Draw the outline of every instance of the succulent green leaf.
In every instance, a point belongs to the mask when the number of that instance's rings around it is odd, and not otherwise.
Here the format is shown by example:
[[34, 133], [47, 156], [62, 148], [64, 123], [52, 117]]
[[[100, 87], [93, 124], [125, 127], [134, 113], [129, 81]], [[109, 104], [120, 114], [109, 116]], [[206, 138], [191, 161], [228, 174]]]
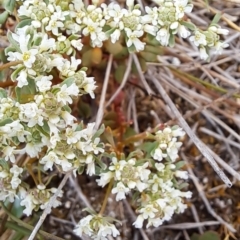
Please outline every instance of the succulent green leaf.
[[114, 77], [117, 82], [120, 83], [122, 82], [126, 69], [126, 65], [125, 64], [121, 64], [120, 66], [119, 64], [115, 72], [114, 73]]
[[27, 79], [28, 81], [28, 85], [21, 87], [23, 88], [16, 87], [15, 89], [17, 100], [18, 102], [22, 103], [26, 103], [31, 101], [36, 92], [36, 85], [34, 80], [29, 78]]
[[5, 125], [13, 122], [14, 121], [10, 118], [6, 118], [8, 119], [1, 120], [0, 123], [0, 127], [2, 126], [6, 126]]
[[13, 47], [19, 52], [21, 52], [21, 50], [18, 43], [13, 39], [12, 34], [10, 31], [7, 33], [7, 37], [10, 43], [10, 45], [11, 43]]
[[222, 16], [220, 12], [218, 12], [214, 17], [210, 25], [214, 25], [218, 23], [221, 17]]
[[79, 113], [80, 117], [84, 118], [85, 119], [89, 118], [91, 115], [91, 111], [92, 113], [90, 105], [82, 101], [81, 101], [79, 105], [78, 106]]
[[67, 78], [59, 85], [62, 86], [65, 84], [67, 85], [67, 87], [71, 86], [74, 82], [75, 81], [73, 77], [68, 77], [70, 78]]
[[7, 98], [7, 93], [5, 89], [1, 88], [0, 89], [0, 99], [5, 98]]
[[4, 0], [3, 3], [3, 7], [10, 13], [12, 13], [15, 7], [16, 0]]
[[189, 22], [183, 21], [179, 23], [191, 30], [194, 31], [196, 30], [196, 27], [193, 23]]
[[17, 28], [21, 28], [27, 25], [31, 25], [32, 19], [28, 18], [26, 19], [24, 19], [19, 22], [16, 27]]
[[0, 24], [4, 24], [8, 17], [8, 13], [9, 12], [5, 11], [4, 12], [0, 14]]

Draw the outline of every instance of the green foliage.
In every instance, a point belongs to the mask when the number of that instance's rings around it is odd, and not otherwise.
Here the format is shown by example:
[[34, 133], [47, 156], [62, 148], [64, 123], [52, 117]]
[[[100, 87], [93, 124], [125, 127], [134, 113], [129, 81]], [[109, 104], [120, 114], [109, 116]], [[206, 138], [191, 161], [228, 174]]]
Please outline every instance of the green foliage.
[[13, 13], [15, 7], [16, 1], [17, 0], [4, 0], [3, 2], [3, 6], [9, 13]]
[[195, 233], [191, 236], [191, 240], [221, 240], [221, 239], [218, 233], [213, 231], [208, 231], [206, 232], [201, 235]]
[[120, 83], [122, 82], [126, 69], [126, 64], [125, 66], [124, 62], [120, 64], [119, 64], [114, 73], [114, 77], [117, 82]]
[[29, 78], [27, 79], [28, 81], [28, 85], [21, 87], [23, 88], [16, 87], [15, 91], [16, 93], [17, 101], [21, 103], [26, 103], [31, 101], [36, 93], [36, 85], [34, 80]]
[[6, 11], [4, 11], [4, 12], [0, 14], [0, 24], [6, 23], [4, 22], [7, 20], [8, 16], [8, 12]]

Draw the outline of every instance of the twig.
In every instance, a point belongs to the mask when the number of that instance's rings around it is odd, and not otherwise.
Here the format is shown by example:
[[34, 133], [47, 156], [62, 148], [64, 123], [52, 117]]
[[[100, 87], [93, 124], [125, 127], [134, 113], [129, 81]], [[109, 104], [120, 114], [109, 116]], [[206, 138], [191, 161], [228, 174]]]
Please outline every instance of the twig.
[[[201, 127], [198, 129], [202, 132], [212, 136], [213, 137], [219, 140], [223, 141], [223, 139], [221, 135], [217, 134], [214, 132], [206, 128], [202, 127]], [[231, 140], [227, 138], [225, 138], [224, 141], [233, 146], [239, 149], [240, 149], [240, 144], [235, 141]]]
[[[191, 210], [195, 221], [196, 223], [200, 223], [199, 215], [198, 214], [196, 208], [194, 204], [191, 205]], [[199, 233], [202, 234], [203, 234], [204, 231], [203, 230], [202, 226], [198, 226]]]
[[0, 71], [2, 71], [4, 69], [8, 68], [12, 66], [15, 66], [22, 63], [22, 61], [12, 61], [14, 62], [9, 62], [2, 65], [0, 65]]
[[119, 87], [109, 100], [106, 104], [105, 107], [109, 106], [113, 100], [117, 97], [119, 93], [125, 85], [127, 81], [131, 70], [132, 64], [132, 55], [131, 53], [128, 60], [128, 64], [125, 72], [121, 83]]
[[156, 78], [155, 78], [152, 73], [152, 82], [156, 85], [157, 89], [162, 96], [164, 100], [169, 106], [178, 120], [180, 124], [197, 147], [201, 153], [205, 156], [209, 163], [225, 184], [229, 187], [233, 186], [231, 182], [225, 174], [219, 167], [212, 156], [208, 149], [206, 149], [206, 148], [202, 142], [193, 132], [176, 107], [164, 89]]
[[51, 198], [49, 201], [49, 202], [43, 212], [38, 222], [32, 232], [28, 240], [34, 240], [34, 238], [37, 233], [39, 229], [43, 223], [48, 214], [51, 212], [51, 208], [59, 194], [61, 190], [67, 181], [70, 175], [71, 175], [71, 171], [67, 173], [66, 174], [58, 187], [56, 192], [55, 193]]
[[[131, 216], [132, 221], [134, 221], [136, 218], [136, 216], [129, 204], [126, 200], [123, 200], [125, 207], [126, 205], [126, 210], [128, 211]], [[149, 240], [148, 236], [146, 234], [142, 228], [139, 229], [139, 230], [142, 236], [143, 240]]]
[[194, 184], [198, 191], [199, 195], [203, 201], [209, 213], [222, 224], [226, 226], [231, 232], [236, 232], [236, 231], [230, 224], [225, 221], [218, 215], [216, 213], [212, 208], [202, 189], [202, 187], [197, 178], [190, 167], [189, 166], [187, 157], [182, 153], [181, 156], [183, 160], [187, 163], [186, 165], [190, 174], [192, 180]]
[[103, 88], [102, 89], [100, 101], [99, 103], [99, 107], [96, 118], [95, 129], [96, 130], [98, 129], [101, 123], [104, 113], [105, 106], [104, 105], [105, 100], [106, 96], [107, 88], [110, 76], [111, 69], [113, 60], [113, 56], [112, 53], [109, 57], [108, 63], [104, 80]]
[[91, 209], [93, 209], [93, 208], [86, 197], [83, 193], [81, 188], [77, 182], [76, 183], [76, 179], [74, 180], [73, 176], [69, 176], [71, 177], [69, 178], [71, 183], [74, 185], [75, 190], [76, 190], [80, 200], [82, 200], [82, 201], [85, 205], [87, 207]]
[[134, 55], [133, 53], [133, 59], [135, 64], [138, 71], [138, 73], [143, 85], [144, 85], [144, 87], [149, 95], [153, 95], [151, 94], [153, 93], [151, 89], [147, 83], [145, 78], [142, 72], [141, 66], [139, 62], [138, 58], [135, 53]]

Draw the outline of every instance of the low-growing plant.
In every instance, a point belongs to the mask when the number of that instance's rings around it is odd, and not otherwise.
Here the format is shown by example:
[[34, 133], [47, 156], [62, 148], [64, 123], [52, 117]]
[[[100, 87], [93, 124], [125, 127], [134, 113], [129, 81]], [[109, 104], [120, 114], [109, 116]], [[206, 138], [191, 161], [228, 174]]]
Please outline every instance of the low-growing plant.
[[[115, 195], [116, 201], [120, 201], [128, 197], [133, 200], [138, 218], [133, 224], [136, 228], [142, 228], [145, 220], [148, 227], [152, 226], [156, 227], [171, 219], [174, 213], [182, 213], [187, 207], [183, 199], [191, 197], [191, 192], [182, 190], [186, 186], [187, 172], [181, 169], [184, 163], [178, 160], [178, 154], [185, 132], [178, 126], [159, 125], [151, 130], [140, 133], [129, 132], [129, 124], [122, 118], [115, 119], [115, 127], [100, 125], [101, 120], [85, 124], [72, 109], [73, 103], [78, 102], [81, 96], [89, 94], [91, 98], [95, 98], [96, 81], [88, 74], [93, 67], [106, 68], [109, 60], [118, 61], [119, 67], [115, 74], [116, 81], [121, 82], [127, 66], [126, 59], [133, 54], [137, 57], [143, 71], [147, 61], [156, 61], [156, 57], [164, 46], [174, 47], [176, 35], [193, 42], [199, 49], [200, 58], [208, 60], [212, 50], [219, 54], [228, 45], [220, 39], [220, 35], [229, 33], [218, 25], [219, 15], [215, 17], [212, 23], [205, 29], [198, 28], [184, 15], [192, 11], [193, 5], [187, 0], [155, 0], [156, 6], [142, 9], [131, 0], [126, 0], [126, 9], [113, 1], [109, 5], [92, 0], [92, 4], [86, 5], [80, 0], [31, 0], [19, 1], [7, 0], [4, 5], [6, 10], [1, 16], [1, 23], [5, 20], [8, 14], [13, 14], [17, 9], [18, 24], [14, 32], [7, 32], [10, 45], [4, 50], [8, 63], [1, 65], [1, 70], [9, 67], [13, 70], [11, 77], [12, 85], [0, 90], [0, 135], [1, 141], [0, 180], [0, 199], [1, 203], [20, 201], [25, 216], [31, 216], [33, 212], [61, 205], [61, 198], [64, 194], [58, 186], [49, 187], [54, 173], [97, 176], [97, 183], [101, 188], [108, 186], [100, 211], [87, 208], [89, 214], [80, 220], [73, 231], [78, 236], [85, 234], [94, 239], [107, 239], [108, 235], [119, 236], [119, 231], [114, 224], [118, 220], [104, 215], [108, 197], [111, 193]], [[84, 102], [79, 102], [79, 109], [86, 113]], [[30, 184], [25, 180], [30, 176], [35, 184]], [[136, 66], [131, 65], [133, 73]], [[56, 201], [50, 201], [54, 195]], [[28, 239], [33, 239], [35, 233]]]

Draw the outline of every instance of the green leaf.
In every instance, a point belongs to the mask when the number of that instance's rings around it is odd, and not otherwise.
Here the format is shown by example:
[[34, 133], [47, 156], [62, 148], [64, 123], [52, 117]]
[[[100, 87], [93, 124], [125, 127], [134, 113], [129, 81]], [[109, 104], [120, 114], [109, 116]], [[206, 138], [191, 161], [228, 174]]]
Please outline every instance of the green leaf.
[[0, 14], [0, 24], [4, 24], [8, 17], [8, 13], [9, 12], [5, 11], [4, 12]]
[[5, 89], [1, 88], [0, 89], [0, 99], [5, 98], [7, 98], [7, 93]]
[[153, 53], [145, 51], [142, 51], [139, 53], [142, 58], [147, 62], [155, 62], [157, 61], [157, 57], [156, 53]]
[[144, 42], [146, 42], [146, 43], [151, 45], [154, 46], [159, 46], [160, 44], [156, 39], [156, 37], [150, 34], [147, 34], [145, 40], [144, 38]]
[[136, 131], [131, 127], [127, 127], [123, 136], [124, 139], [126, 139], [132, 136], [136, 135]]
[[174, 47], [175, 43], [175, 36], [171, 33], [170, 32], [169, 45], [170, 47]]
[[178, 170], [182, 168], [186, 163], [184, 161], [180, 161], [176, 163], [175, 166], [176, 166], [175, 170]]
[[123, 47], [121, 51], [117, 54], [114, 55], [114, 59], [123, 59], [128, 57], [129, 56], [129, 52], [127, 47]]
[[11, 212], [15, 217], [20, 218], [21, 218], [23, 214], [24, 206], [23, 208], [20, 204], [21, 200], [20, 198], [16, 198], [14, 201], [13, 208], [12, 206]]
[[119, 54], [123, 49], [123, 48], [122, 44], [118, 41], [117, 42], [113, 44], [110, 40], [109, 40], [105, 42], [105, 45], [104, 45], [107, 51], [112, 54], [115, 55]]
[[[106, 127], [105, 132], [104, 130], [103, 138], [105, 138], [107, 142], [111, 144], [112, 147], [115, 147], [115, 144], [113, 136], [112, 129], [110, 127]], [[107, 156], [107, 157], [111, 158], [113, 156]], [[107, 155], [103, 155], [105, 156]]]
[[2, 169], [9, 170], [9, 166], [5, 159], [1, 158], [0, 161], [0, 165], [4, 168]]
[[97, 130], [93, 137], [93, 139], [97, 138], [98, 137], [105, 131], [105, 127], [103, 123], [100, 128], [98, 129], [100, 130]]
[[142, 150], [148, 153], [149, 153], [155, 149], [157, 148], [155, 147], [157, 147], [159, 143], [157, 142], [144, 142], [140, 147]]
[[65, 84], [67, 85], [67, 87], [71, 86], [75, 81], [73, 77], [68, 77], [70, 78], [67, 78], [59, 85], [62, 86]]
[[126, 65], [124, 64], [120, 64], [122, 65], [118, 65], [118, 66], [114, 73], [114, 77], [117, 82], [120, 83], [122, 82], [126, 69]]
[[0, 122], [0, 126], [5, 126], [5, 125], [13, 122], [14, 121], [10, 118], [6, 118], [8, 119], [5, 119], [1, 121]]
[[21, 50], [18, 43], [13, 39], [12, 34], [10, 31], [7, 33], [7, 37], [9, 41], [15, 49], [19, 52], [21, 52]]
[[16, 0], [4, 0], [3, 3], [3, 7], [10, 13], [12, 13], [15, 7]]
[[16, 28], [21, 28], [27, 25], [31, 25], [32, 19], [28, 18], [22, 20], [17, 24]]
[[48, 137], [49, 137], [50, 133], [50, 129], [46, 120], [43, 121], [43, 126], [39, 126], [38, 124], [37, 128], [42, 134]]
[[219, 234], [213, 231], [208, 231], [204, 233], [199, 239], [200, 240], [221, 240], [219, 235], [217, 235]]
[[33, 98], [36, 92], [36, 85], [34, 80], [29, 78], [27, 79], [28, 81], [28, 85], [21, 87], [23, 88], [16, 87], [15, 89], [17, 100], [17, 101], [21, 103], [25, 103], [29, 102], [34, 99]]
[[184, 26], [193, 31], [197, 30], [196, 29], [196, 27], [193, 23], [189, 22], [183, 21], [179, 23]]
[[25, 67], [23, 66], [21, 66], [17, 68], [11, 75], [11, 79], [12, 81], [16, 81], [16, 79], [18, 75]]
[[78, 105], [78, 108], [80, 117], [84, 118], [85, 119], [89, 118], [91, 116], [92, 112], [90, 105], [82, 101], [80, 101]]
[[[107, 169], [107, 165], [101, 161], [102, 160], [98, 158], [95, 160], [98, 165], [100, 166], [101, 170], [106, 170]], [[101, 171], [100, 170], [100, 172], [101, 172]]]
[[62, 107], [63, 110], [68, 112], [71, 113], [71, 108], [67, 105], [66, 105]]
[[218, 23], [221, 17], [222, 16], [220, 12], [218, 12], [214, 17], [210, 25], [214, 25]]

